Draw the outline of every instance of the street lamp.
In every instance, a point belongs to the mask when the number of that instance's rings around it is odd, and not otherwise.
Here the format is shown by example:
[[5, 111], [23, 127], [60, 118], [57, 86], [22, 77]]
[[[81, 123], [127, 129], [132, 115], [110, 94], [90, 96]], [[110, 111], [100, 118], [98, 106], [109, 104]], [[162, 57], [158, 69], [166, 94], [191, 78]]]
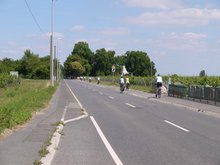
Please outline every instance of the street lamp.
[[51, 27], [50, 42], [50, 85], [53, 86], [54, 86], [54, 74], [53, 59], [53, 0], [52, 0], [51, 9]]
[[60, 73], [59, 62], [58, 58], [59, 56], [58, 57], [59, 53], [59, 45], [58, 47], [59, 43], [59, 40], [62, 40], [62, 38], [58, 37], [57, 40], [57, 61], [56, 59], [57, 65], [57, 74], [56, 72], [57, 76], [57, 80], [58, 82], [60, 78], [60, 74], [59, 76]]

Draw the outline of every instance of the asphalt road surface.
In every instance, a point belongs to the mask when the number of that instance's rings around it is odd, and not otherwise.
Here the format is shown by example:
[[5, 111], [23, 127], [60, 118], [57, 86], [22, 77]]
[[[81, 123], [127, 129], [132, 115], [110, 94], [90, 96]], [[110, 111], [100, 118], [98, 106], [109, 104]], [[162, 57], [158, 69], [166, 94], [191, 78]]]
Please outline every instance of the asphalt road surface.
[[[220, 165], [220, 119], [191, 111], [184, 108], [162, 103], [149, 99], [138, 97], [129, 92], [120, 93], [119, 89], [95, 84], [77, 80], [65, 80], [66, 83], [77, 98], [83, 107], [88, 112], [88, 117], [79, 120], [66, 123], [61, 137], [60, 142], [51, 165], [58, 165], [62, 164], [69, 165], [94, 165], [110, 165], [114, 164], [135, 165]], [[65, 113], [65, 119], [68, 119], [68, 113]]]

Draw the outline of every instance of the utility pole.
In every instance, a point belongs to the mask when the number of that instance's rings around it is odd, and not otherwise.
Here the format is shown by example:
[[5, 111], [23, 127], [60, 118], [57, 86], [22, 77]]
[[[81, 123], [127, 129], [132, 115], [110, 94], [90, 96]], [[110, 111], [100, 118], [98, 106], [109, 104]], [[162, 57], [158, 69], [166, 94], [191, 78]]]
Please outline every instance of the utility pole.
[[54, 73], [53, 58], [53, 0], [52, 0], [51, 9], [51, 27], [50, 42], [50, 85], [53, 86], [54, 86]]
[[59, 46], [59, 40], [61, 40], [63, 39], [59, 37], [58, 39], [57, 37], [57, 54], [56, 52], [57, 56], [57, 62], [56, 60], [57, 64], [57, 81], [61, 80], [60, 79], [60, 67], [59, 64], [60, 66], [59, 62], [59, 58], [58, 58], [60, 54], [59, 53], [60, 48], [61, 46], [60, 47], [61, 43]]
[[54, 67], [53, 65], [54, 69], [54, 81], [57, 80], [57, 75], [56, 72], [57, 74], [56, 69], [57, 55], [57, 48], [55, 44], [54, 47]]

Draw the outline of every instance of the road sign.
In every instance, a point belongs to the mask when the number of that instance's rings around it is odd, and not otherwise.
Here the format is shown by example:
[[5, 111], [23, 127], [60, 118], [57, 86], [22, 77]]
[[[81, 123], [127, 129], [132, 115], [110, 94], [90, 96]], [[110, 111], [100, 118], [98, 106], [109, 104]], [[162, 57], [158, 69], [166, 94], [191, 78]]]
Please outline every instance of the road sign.
[[112, 67], [112, 71], [114, 74], [115, 70], [115, 65], [113, 63]]

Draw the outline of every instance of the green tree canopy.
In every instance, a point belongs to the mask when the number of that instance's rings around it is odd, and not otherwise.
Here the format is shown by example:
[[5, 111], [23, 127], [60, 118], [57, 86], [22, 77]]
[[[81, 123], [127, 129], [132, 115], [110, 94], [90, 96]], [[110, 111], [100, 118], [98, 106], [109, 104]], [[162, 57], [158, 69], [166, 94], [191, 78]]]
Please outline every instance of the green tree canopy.
[[19, 66], [19, 62], [18, 60], [14, 60], [9, 58], [5, 58], [2, 60], [0, 60], [0, 73], [10, 73], [8, 72], [17, 70], [18, 66]]
[[110, 75], [111, 73], [111, 68], [113, 63], [114, 65], [114, 58], [115, 52], [113, 51], [108, 51], [103, 48], [102, 49], [96, 50], [96, 52], [93, 58], [93, 66], [92, 75], [98, 76], [99, 75]]
[[19, 73], [23, 75], [26, 78], [33, 78], [35, 77], [35, 73], [38, 66], [40, 62], [39, 56], [34, 54], [34, 53], [29, 50], [26, 50], [24, 53], [24, 55], [21, 60], [21, 64], [19, 68]]
[[92, 60], [93, 53], [89, 47], [89, 44], [86, 42], [81, 42], [83, 41], [76, 43], [71, 54], [72, 55], [77, 55], [81, 57], [83, 59], [84, 59], [88, 60], [89, 64], [91, 64], [91, 60]]
[[34, 76], [35, 78], [40, 79], [49, 79], [50, 77], [50, 56], [47, 56], [40, 58], [40, 61], [35, 71]]
[[203, 71], [200, 71], [199, 76], [202, 77], [206, 76], [205, 70], [201, 70]]
[[147, 53], [140, 51], [129, 51], [125, 53], [126, 57], [125, 65], [128, 72], [133, 73], [133, 75], [138, 76], [150, 76], [152, 70], [153, 75], [154, 75], [156, 71], [153, 61], [152, 63], [150, 59], [147, 54]]
[[[65, 76], [70, 77], [75, 77], [83, 75], [89, 75], [92, 73], [90, 72], [92, 68], [91, 66], [93, 55], [93, 53], [89, 47], [88, 43], [84, 42], [79, 42], [77, 43], [76, 43], [71, 54], [68, 57], [64, 64], [64, 68]], [[67, 70], [70, 69], [71, 69], [71, 71]], [[76, 73], [72, 72], [75, 71]], [[77, 68], [72, 68], [75, 67]]]
[[80, 62], [76, 61], [71, 61], [69, 62], [65, 62], [64, 67], [65, 72], [65, 76], [73, 78], [77, 77], [81, 75], [85, 72], [85, 68], [82, 66]]

